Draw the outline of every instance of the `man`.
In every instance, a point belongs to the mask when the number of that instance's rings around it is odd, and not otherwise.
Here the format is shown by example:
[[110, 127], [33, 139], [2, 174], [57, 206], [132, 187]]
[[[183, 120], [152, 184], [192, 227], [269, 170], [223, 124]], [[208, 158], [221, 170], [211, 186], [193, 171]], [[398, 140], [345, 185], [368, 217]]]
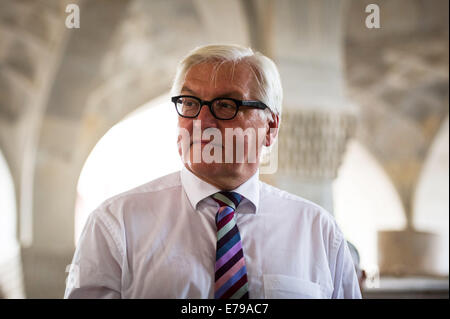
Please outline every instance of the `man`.
[[168, 175], [107, 200], [91, 214], [81, 236], [73, 261], [65, 294], [67, 298], [361, 298], [358, 282], [349, 250], [341, 232], [330, 214], [320, 207], [304, 199], [263, 183], [258, 179], [260, 158], [263, 147], [270, 147], [277, 136], [281, 113], [282, 91], [278, 70], [270, 59], [247, 48], [231, 45], [211, 45], [195, 49], [180, 62], [172, 89], [175, 108], [178, 113], [178, 149], [184, 164], [182, 171]]

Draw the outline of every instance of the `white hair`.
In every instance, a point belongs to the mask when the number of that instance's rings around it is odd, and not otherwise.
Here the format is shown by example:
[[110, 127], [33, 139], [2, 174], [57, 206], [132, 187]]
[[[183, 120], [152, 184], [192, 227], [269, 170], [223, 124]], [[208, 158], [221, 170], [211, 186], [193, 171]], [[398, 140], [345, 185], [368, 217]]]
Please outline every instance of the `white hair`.
[[267, 116], [272, 112], [281, 118], [282, 102], [283, 93], [280, 76], [277, 68], [274, 62], [269, 58], [258, 52], [255, 52], [250, 48], [234, 45], [215, 44], [197, 47], [186, 55], [179, 63], [172, 87], [171, 91], [172, 95], [176, 95], [180, 94], [187, 72], [192, 66], [211, 61], [217, 61], [221, 63], [228, 62], [238, 63], [239, 62], [246, 62], [254, 73], [257, 82], [258, 92], [254, 92], [259, 100], [267, 105], [271, 112], [266, 112]]

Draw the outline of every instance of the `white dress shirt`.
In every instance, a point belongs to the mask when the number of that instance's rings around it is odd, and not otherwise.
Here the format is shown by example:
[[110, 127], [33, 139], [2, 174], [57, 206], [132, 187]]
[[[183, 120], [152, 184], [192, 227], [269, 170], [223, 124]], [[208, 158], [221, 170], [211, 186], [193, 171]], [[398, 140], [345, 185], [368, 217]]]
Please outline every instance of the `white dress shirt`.
[[[73, 260], [64, 297], [69, 298], [214, 298], [214, 271], [216, 248], [216, 233], [215, 216], [219, 206], [210, 196], [220, 190], [183, 168], [180, 172], [172, 173], [109, 199], [90, 214], [80, 238]], [[237, 208], [237, 224], [240, 232], [247, 270], [250, 298], [362, 298], [351, 255], [344, 238], [333, 217], [321, 207], [309, 201], [261, 182], [258, 173], [234, 190], [245, 197]]]

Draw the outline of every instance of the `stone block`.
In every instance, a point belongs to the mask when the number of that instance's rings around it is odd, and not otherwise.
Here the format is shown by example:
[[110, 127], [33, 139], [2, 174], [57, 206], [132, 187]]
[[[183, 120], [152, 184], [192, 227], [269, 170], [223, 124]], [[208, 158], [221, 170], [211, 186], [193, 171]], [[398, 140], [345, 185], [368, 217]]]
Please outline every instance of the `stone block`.
[[378, 231], [378, 260], [380, 275], [403, 276], [433, 276], [438, 274], [438, 255], [439, 253], [438, 236], [432, 233], [416, 231], [411, 229], [397, 231]]

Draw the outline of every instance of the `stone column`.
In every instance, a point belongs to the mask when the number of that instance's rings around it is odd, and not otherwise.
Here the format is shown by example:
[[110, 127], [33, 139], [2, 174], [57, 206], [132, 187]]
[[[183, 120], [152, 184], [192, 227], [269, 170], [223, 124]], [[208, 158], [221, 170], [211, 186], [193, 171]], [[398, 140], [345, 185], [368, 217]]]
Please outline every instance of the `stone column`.
[[[266, 41], [267, 50], [279, 66], [284, 92], [283, 110], [279, 135], [278, 160], [278, 172], [273, 175], [262, 175], [261, 179], [318, 204], [333, 214], [333, 202], [332, 183], [340, 166], [347, 142], [354, 133], [356, 122], [356, 110], [346, 98], [344, 92], [342, 18], [345, 9], [346, 1], [307, 0], [283, 0], [274, 2], [273, 37], [270, 41]], [[355, 259], [355, 267], [359, 267], [358, 263]], [[350, 249], [356, 249], [351, 244]]]
[[348, 139], [353, 135], [356, 123], [355, 110], [345, 98], [342, 55], [342, 15], [346, 1], [304, 1], [284, 0], [275, 2], [274, 33], [270, 51], [280, 70], [284, 93], [284, 100], [279, 137], [278, 158], [278, 172], [272, 176], [262, 174], [262, 179], [272, 183], [281, 188], [317, 203], [333, 214], [332, 183], [337, 175]]
[[[0, 286], [3, 286], [3, 294], [8, 298], [31, 297], [28, 293], [27, 269], [36, 270], [36, 263], [28, 258], [26, 253], [32, 245], [33, 201], [33, 168], [35, 164], [35, 149], [39, 136], [39, 131], [48, 93], [52, 84], [67, 34], [64, 24], [66, 15], [65, 6], [68, 0], [60, 1], [2, 1], [0, 12], [0, 64], [2, 69], [0, 76], [0, 144], [8, 161], [13, 179], [16, 197], [17, 217], [15, 221], [14, 239], [9, 242], [2, 240], [2, 248], [7, 250], [0, 265]], [[37, 286], [37, 291], [44, 290]], [[0, 197], [0, 203], [4, 199]]]
[[66, 15], [63, 6], [60, 18], [52, 28], [64, 31], [64, 38], [48, 59], [52, 64], [52, 74], [40, 105], [42, 109], [32, 137], [32, 142], [26, 156], [32, 177], [26, 184], [29, 192], [27, 203], [29, 214], [22, 214], [22, 223], [28, 226], [21, 229], [22, 245], [21, 254], [22, 258], [26, 298], [62, 298], [64, 295], [67, 266], [71, 263], [74, 251], [74, 210], [76, 195], [76, 185], [80, 170], [74, 162], [80, 122], [86, 102], [92, 89], [97, 83], [105, 51], [109, 49], [108, 45], [127, 8], [129, 1], [116, 0], [112, 1], [79, 1], [81, 16], [81, 29], [65, 29], [64, 24]]

